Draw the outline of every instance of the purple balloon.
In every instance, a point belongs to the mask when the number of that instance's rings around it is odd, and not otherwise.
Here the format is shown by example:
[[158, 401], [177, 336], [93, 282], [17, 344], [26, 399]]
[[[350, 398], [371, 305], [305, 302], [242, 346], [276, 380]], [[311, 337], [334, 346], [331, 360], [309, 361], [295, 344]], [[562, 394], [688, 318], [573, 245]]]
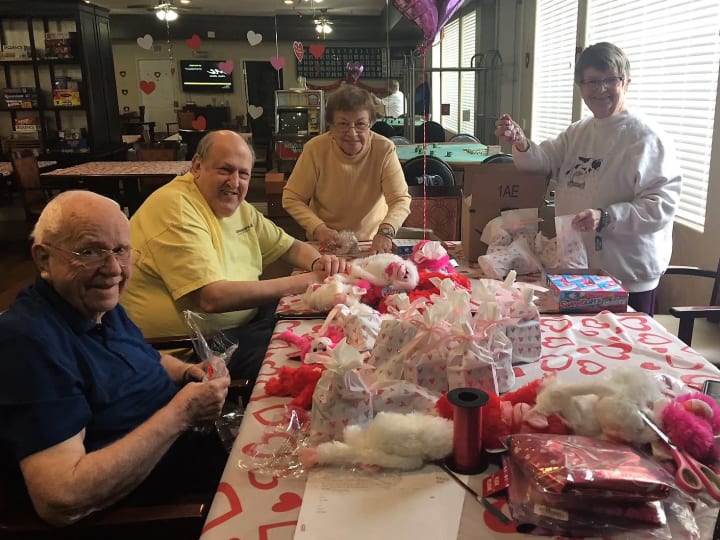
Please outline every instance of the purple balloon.
[[356, 61], [346, 62], [346, 66], [347, 80], [348, 80], [354, 83], [358, 81], [364, 70], [364, 65]]
[[449, 20], [461, 6], [464, 0], [393, 0], [393, 4], [403, 16], [417, 25], [423, 33], [425, 38], [422, 48], [430, 46], [440, 31]]

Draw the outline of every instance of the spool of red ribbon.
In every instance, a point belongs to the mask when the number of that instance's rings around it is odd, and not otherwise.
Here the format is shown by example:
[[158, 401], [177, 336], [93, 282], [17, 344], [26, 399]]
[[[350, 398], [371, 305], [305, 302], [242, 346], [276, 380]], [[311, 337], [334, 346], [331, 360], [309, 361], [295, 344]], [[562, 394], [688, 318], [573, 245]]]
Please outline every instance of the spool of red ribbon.
[[453, 454], [448, 461], [448, 466], [454, 471], [461, 474], [477, 474], [482, 472], [487, 468], [487, 464], [483, 457], [481, 436], [482, 430], [482, 407], [488, 402], [489, 398], [487, 394], [481, 390], [473, 388], [456, 388], [448, 393], [447, 399], [454, 407], [453, 420], [454, 424], [453, 433]]

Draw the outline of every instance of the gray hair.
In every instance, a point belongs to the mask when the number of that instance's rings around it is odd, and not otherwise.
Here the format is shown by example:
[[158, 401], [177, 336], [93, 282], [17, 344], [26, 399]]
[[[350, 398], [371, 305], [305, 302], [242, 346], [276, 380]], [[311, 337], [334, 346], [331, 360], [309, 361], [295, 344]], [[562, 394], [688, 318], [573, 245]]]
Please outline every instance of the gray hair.
[[389, 85], [389, 89], [391, 92], [395, 92], [399, 90], [400, 86], [400, 85], [399, 81], [395, 80], [391, 80]]
[[84, 190], [70, 190], [61, 193], [54, 197], [44, 208], [36, 223], [30, 236], [34, 244], [40, 244], [56, 240], [62, 232], [67, 230], [67, 225], [65, 221], [65, 212], [67, 203], [76, 198], [81, 197], [85, 198], [94, 197], [111, 202], [120, 209], [120, 205], [115, 201], [102, 195], [92, 192]]
[[326, 122], [331, 125], [334, 121], [334, 115], [336, 111], [351, 112], [366, 110], [372, 122], [375, 118], [375, 103], [370, 93], [363, 89], [351, 84], [344, 84], [328, 96], [326, 106]]
[[575, 83], [578, 84], [584, 79], [584, 73], [587, 68], [593, 68], [602, 72], [615, 70], [619, 76], [626, 80], [630, 79], [630, 64], [628, 58], [620, 48], [613, 44], [606, 42], [601, 42], [590, 46], [583, 50], [576, 63], [574, 75]]
[[235, 134], [246, 143], [251, 153], [252, 159], [252, 163], [254, 164], [256, 156], [255, 155], [254, 148], [238, 134], [232, 131], [226, 130], [221, 130], [219, 131], [211, 131], [202, 138], [198, 144], [195, 155], [199, 156], [203, 160], [207, 158], [210, 152], [215, 137], [221, 133], [231, 133]]

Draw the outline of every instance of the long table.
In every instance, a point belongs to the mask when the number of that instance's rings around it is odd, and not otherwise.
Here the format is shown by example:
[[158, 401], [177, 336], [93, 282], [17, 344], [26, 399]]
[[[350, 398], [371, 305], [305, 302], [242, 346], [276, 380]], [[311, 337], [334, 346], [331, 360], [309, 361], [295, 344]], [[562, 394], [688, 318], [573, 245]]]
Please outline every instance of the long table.
[[428, 143], [425, 145], [419, 144], [401, 145], [396, 145], [396, 152], [401, 163], [425, 154], [439, 158], [454, 167], [463, 167], [467, 165], [475, 165], [483, 163], [488, 157], [488, 147], [481, 143]]
[[170, 180], [189, 171], [191, 167], [191, 161], [169, 161], [103, 162], [88, 162], [65, 168], [57, 169], [41, 174], [41, 181], [46, 189], [87, 189], [100, 192], [118, 199], [120, 203], [126, 206], [129, 214], [134, 213], [142, 202], [142, 183], [149, 179], [162, 183]]
[[[0, 176], [4, 177], [6, 176], [10, 176], [14, 174], [14, 170], [11, 162], [0, 162]], [[38, 166], [41, 171], [52, 167], [57, 165], [57, 161], [38, 161]]]
[[[247, 540], [293, 540], [305, 487], [305, 480], [301, 478], [277, 478], [260, 475], [238, 467], [239, 461], [262, 448], [263, 435], [269, 427], [281, 422], [288, 398], [269, 396], [265, 391], [265, 383], [284, 366], [297, 366], [297, 362], [289, 359], [298, 353], [294, 347], [275, 337], [284, 330], [290, 329], [299, 334], [318, 329], [323, 320], [283, 320], [278, 322], [243, 421], [203, 529], [202, 540], [226, 540], [232, 538]], [[705, 379], [720, 380], [720, 371], [648, 316], [640, 313], [615, 314], [604, 312], [593, 316], [544, 316], [541, 320], [543, 336], [541, 358], [535, 363], [516, 366], [517, 387], [544, 375], [556, 374], [568, 381], [593, 381], [619, 366], [637, 366], [650, 372], [667, 374], [695, 389], [700, 389]], [[470, 496], [465, 495], [458, 537], [463, 540], [486, 539], [518, 540], [537, 537], [516, 533], [512, 526], [503, 525]], [[711, 511], [706, 508], [696, 515], [704, 540], [710, 540], [717, 510]], [[483, 475], [470, 476], [470, 483], [479, 492]], [[345, 524], [350, 528], [362, 527], [362, 515], [357, 515], [357, 522]], [[494, 505], [509, 515], [506, 503], [498, 499]], [[387, 535], [373, 540], [395, 539], [396, 535], [390, 529]], [[336, 538], [342, 538], [341, 530]]]

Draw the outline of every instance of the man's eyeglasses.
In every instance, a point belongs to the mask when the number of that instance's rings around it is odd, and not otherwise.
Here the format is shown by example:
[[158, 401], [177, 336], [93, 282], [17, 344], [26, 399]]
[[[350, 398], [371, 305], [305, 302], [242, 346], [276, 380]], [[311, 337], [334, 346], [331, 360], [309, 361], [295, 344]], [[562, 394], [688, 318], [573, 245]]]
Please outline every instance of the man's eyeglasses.
[[118, 262], [121, 267], [127, 267], [135, 256], [139, 255], [140, 252], [127, 246], [121, 246], [113, 249], [93, 248], [85, 248], [79, 251], [72, 251], [49, 244], [42, 244], [46, 247], [60, 251], [71, 256], [71, 259], [88, 268], [97, 268], [102, 266], [106, 263], [108, 256], [113, 256]]
[[620, 83], [624, 80], [622, 77], [610, 77], [601, 80], [595, 79], [582, 80], [580, 83], [583, 87], [596, 91], [604, 88], [607, 89], [612, 89], [617, 88]]
[[340, 132], [346, 132], [353, 128], [357, 132], [365, 132], [369, 130], [370, 124], [366, 122], [349, 123], [345, 122], [340, 122], [333, 125], [336, 130]]

